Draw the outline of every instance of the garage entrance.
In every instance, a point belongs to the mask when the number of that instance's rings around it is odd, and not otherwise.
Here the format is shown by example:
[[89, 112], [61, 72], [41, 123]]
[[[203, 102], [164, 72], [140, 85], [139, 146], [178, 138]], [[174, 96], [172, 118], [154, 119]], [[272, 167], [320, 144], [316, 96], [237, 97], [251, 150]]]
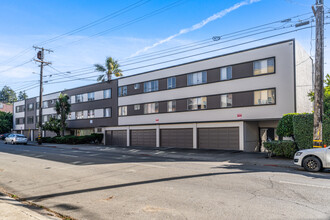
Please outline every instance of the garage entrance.
[[114, 145], [123, 146], [127, 146], [127, 131], [125, 130], [113, 130], [111, 131], [106, 131], [105, 135], [106, 145]]
[[239, 128], [237, 127], [228, 127], [224, 128], [199, 128], [198, 131], [198, 147], [201, 149], [212, 149], [233, 150], [239, 150]]
[[161, 129], [160, 132], [161, 143], [160, 144], [161, 147], [168, 147], [187, 148], [193, 148], [193, 129], [191, 128], [187, 129]]
[[150, 129], [146, 130], [131, 130], [131, 146], [142, 146], [155, 147], [156, 145], [156, 130], [154, 129]]

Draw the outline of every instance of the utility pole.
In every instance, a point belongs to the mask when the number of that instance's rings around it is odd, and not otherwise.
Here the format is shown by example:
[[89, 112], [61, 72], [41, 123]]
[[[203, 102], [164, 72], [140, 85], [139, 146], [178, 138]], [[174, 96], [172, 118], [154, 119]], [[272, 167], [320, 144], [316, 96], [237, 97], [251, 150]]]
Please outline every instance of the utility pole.
[[41, 136], [42, 138], [42, 105], [43, 83], [43, 66], [45, 65], [49, 65], [52, 63], [50, 62], [45, 62], [44, 59], [44, 52], [47, 51], [50, 53], [50, 52], [54, 52], [53, 51], [49, 49], [45, 49], [42, 47], [32, 46], [37, 50], [39, 50], [37, 54], [37, 58], [39, 59], [35, 59], [33, 60], [40, 63], [40, 85], [39, 104], [39, 123], [38, 132], [38, 144], [41, 145], [42, 143]]
[[322, 128], [323, 106], [323, 89], [324, 67], [324, 0], [316, 0], [316, 9], [312, 7], [316, 22], [316, 31], [315, 54], [315, 75], [314, 98], [314, 116], [313, 139], [313, 147], [318, 148], [323, 147], [322, 136]]

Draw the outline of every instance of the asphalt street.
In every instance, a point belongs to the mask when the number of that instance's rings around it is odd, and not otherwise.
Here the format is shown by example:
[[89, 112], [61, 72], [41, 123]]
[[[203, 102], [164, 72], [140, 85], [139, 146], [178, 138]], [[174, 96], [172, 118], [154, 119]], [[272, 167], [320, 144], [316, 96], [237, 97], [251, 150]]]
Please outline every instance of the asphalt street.
[[82, 148], [78, 146], [62, 148], [15, 145], [6, 145], [0, 142], [0, 187], [4, 190], [24, 199], [77, 219], [330, 219], [330, 172], [310, 173], [290, 167], [284, 167], [262, 166], [253, 162], [259, 158], [242, 153], [228, 152], [211, 153], [212, 157], [201, 153], [201, 158], [190, 156], [190, 151], [162, 151], [152, 150], [148, 153], [137, 148], [98, 147], [94, 148]]

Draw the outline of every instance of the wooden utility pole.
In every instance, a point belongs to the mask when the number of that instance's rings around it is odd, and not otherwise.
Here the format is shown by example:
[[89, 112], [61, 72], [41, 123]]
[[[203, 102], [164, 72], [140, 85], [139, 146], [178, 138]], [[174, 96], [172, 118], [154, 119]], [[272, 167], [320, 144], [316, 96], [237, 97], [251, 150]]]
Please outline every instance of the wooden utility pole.
[[323, 146], [322, 137], [322, 128], [323, 106], [323, 89], [324, 67], [324, 0], [316, 0], [316, 6], [315, 4], [316, 9], [312, 7], [315, 17], [316, 23], [316, 31], [315, 54], [315, 74], [314, 97], [314, 118], [313, 139], [313, 147], [319, 148]]
[[52, 50], [48, 49], [44, 49], [43, 47], [39, 47], [33, 46], [36, 50], [39, 50], [37, 54], [37, 58], [39, 59], [34, 59], [35, 61], [40, 63], [40, 85], [39, 104], [39, 121], [38, 126], [39, 124], [38, 131], [38, 144], [41, 145], [42, 143], [41, 136], [42, 138], [42, 106], [43, 98], [42, 100], [43, 88], [43, 66], [51, 64], [50, 62], [45, 62], [44, 59], [44, 51], [53, 52]]

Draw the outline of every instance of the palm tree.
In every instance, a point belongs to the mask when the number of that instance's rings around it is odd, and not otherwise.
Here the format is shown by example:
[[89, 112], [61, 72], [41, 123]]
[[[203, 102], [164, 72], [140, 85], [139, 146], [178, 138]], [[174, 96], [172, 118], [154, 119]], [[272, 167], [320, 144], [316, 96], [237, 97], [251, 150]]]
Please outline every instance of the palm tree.
[[117, 60], [115, 60], [111, 57], [107, 57], [106, 59], [105, 66], [104, 66], [100, 64], [96, 64], [94, 65], [96, 69], [95, 70], [99, 72], [100, 72], [104, 73], [98, 77], [97, 80], [97, 81], [102, 82], [107, 81], [111, 81], [113, 75], [117, 77], [123, 76], [121, 68], [120, 70], [119, 68], [120, 66]]

